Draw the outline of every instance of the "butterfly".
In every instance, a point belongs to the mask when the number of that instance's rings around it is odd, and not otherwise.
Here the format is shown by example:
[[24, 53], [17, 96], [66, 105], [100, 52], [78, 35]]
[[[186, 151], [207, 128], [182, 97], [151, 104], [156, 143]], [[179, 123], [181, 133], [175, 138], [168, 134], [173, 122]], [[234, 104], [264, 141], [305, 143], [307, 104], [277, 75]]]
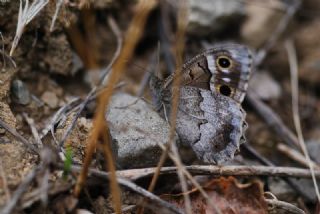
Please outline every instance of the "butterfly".
[[[241, 106], [245, 96], [252, 70], [253, 59], [251, 51], [244, 45], [232, 43], [221, 43], [214, 46], [210, 49], [194, 57], [185, 63], [182, 68], [181, 74], [180, 94], [176, 125], [176, 131], [183, 145], [190, 146], [198, 158], [204, 162], [218, 164], [228, 160], [233, 159], [235, 153], [239, 150], [240, 144], [245, 142], [245, 138], [244, 133], [247, 128], [247, 124], [245, 120], [246, 113]], [[158, 77], [154, 76], [150, 83], [157, 108], [166, 118], [170, 114], [172, 95], [174, 74], [161, 81]]]

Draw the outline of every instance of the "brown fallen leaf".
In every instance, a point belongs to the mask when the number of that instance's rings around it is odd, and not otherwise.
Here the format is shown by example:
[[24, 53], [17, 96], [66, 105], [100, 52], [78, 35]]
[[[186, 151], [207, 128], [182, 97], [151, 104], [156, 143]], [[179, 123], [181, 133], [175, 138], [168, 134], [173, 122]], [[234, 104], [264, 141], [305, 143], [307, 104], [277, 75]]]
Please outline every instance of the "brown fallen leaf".
[[[267, 205], [265, 201], [263, 196], [263, 192], [262, 183], [256, 180], [246, 184], [242, 184], [237, 181], [234, 177], [230, 177], [226, 178], [222, 177], [222, 178], [210, 180], [203, 188], [207, 193], [212, 202], [221, 213], [226, 214], [262, 214], [267, 213]], [[192, 213], [197, 214], [216, 214], [213, 208], [207, 203], [205, 198], [196, 190], [192, 190], [185, 194], [190, 194], [191, 201], [192, 205]], [[169, 194], [161, 196], [164, 199], [172, 203], [181, 208], [183, 208], [184, 202], [182, 197], [183, 193], [175, 194], [176, 195]]]

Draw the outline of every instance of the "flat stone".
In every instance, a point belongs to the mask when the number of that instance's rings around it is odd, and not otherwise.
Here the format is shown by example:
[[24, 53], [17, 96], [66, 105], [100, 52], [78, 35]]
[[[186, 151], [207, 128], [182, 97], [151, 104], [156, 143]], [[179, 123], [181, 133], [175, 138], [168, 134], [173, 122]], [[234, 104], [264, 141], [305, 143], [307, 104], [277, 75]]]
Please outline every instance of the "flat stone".
[[41, 97], [41, 100], [51, 108], [53, 109], [58, 107], [59, 101], [59, 100], [55, 93], [48, 91], [47, 91], [43, 93]]
[[200, 1], [194, 0], [189, 0], [189, 9], [188, 24], [187, 29], [188, 33], [197, 36], [206, 36], [212, 33], [218, 33], [233, 26], [235, 22], [239, 22], [245, 13], [243, 4], [237, 0], [204, 0]]
[[162, 118], [158, 114], [152, 107], [142, 100], [124, 93], [118, 93], [113, 96], [108, 110], [106, 116], [113, 141], [112, 147], [114, 152], [117, 164], [122, 168], [132, 168], [154, 166], [156, 165], [163, 150], [157, 145], [160, 144], [164, 145], [169, 141], [170, 125]]
[[254, 91], [257, 96], [261, 99], [265, 100], [278, 99], [281, 95], [282, 91], [280, 86], [278, 82], [276, 82], [273, 78], [268, 72], [264, 71], [259, 71], [261, 72], [255, 72], [252, 76], [251, 81], [250, 79], [249, 90], [250, 90]]

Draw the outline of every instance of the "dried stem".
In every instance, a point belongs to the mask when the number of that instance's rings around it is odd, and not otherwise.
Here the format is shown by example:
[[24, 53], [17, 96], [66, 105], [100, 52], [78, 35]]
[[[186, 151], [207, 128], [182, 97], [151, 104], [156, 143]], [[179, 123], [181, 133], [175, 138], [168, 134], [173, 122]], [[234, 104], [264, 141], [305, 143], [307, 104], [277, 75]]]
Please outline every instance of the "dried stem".
[[[148, 203], [152, 203], [164, 209], [165, 213], [182, 213], [180, 210], [171, 204], [163, 200], [157, 196], [139, 186], [128, 180], [124, 178], [117, 176], [117, 180], [118, 184], [130, 190], [138, 195], [148, 199]], [[110, 175], [111, 173], [101, 171], [94, 169], [88, 169], [90, 176], [92, 176], [103, 179], [109, 181], [112, 179]], [[76, 172], [80, 172], [82, 171], [81, 167], [73, 165], [72, 167], [71, 165], [71, 171]], [[62, 164], [57, 164], [55, 165], [57, 169], [63, 169], [63, 164], [61, 163]]]
[[49, 3], [49, 0], [34, 0], [30, 6], [29, 8], [29, 0], [26, 0], [25, 3], [24, 8], [22, 8], [22, 0], [20, 0], [20, 5], [19, 9], [18, 20], [15, 37], [14, 38], [10, 52], [10, 56], [12, 56], [13, 53], [18, 44], [19, 41], [22, 35], [24, 30], [28, 23], [32, 21], [35, 16]]
[[315, 190], [318, 200], [319, 204], [320, 202], [320, 195], [319, 190], [315, 176], [314, 171], [314, 166], [311, 162], [311, 160], [307, 149], [306, 146], [303, 135], [300, 121], [299, 108], [299, 101], [298, 97], [299, 93], [298, 86], [298, 66], [296, 53], [294, 45], [292, 41], [288, 39], [285, 43], [285, 46], [288, 54], [291, 77], [292, 102], [293, 116], [295, 128], [298, 136], [298, 140], [300, 147], [302, 150], [305, 156], [312, 175], [312, 179], [314, 184]]
[[[148, 191], [152, 192], [154, 188], [161, 169], [167, 157], [169, 150], [173, 149], [177, 159], [178, 175], [179, 179], [180, 179], [183, 192], [187, 192], [188, 191], [184, 175], [181, 169], [183, 165], [176, 149], [172, 147], [175, 142], [175, 131], [177, 115], [179, 101], [180, 91], [180, 83], [181, 77], [180, 73], [182, 68], [183, 60], [182, 58], [184, 46], [184, 38], [187, 22], [187, 6], [186, 1], [179, 1], [178, 14], [178, 22], [177, 26], [178, 26], [176, 37], [176, 65], [177, 65], [175, 73], [173, 82], [172, 99], [172, 106], [170, 114], [170, 122], [171, 128], [170, 130], [169, 141], [166, 145], [166, 149], [163, 152], [158, 163], [156, 171], [149, 186]], [[192, 209], [191, 206], [191, 202], [188, 194], [184, 194], [185, 204], [185, 211], [190, 214]], [[173, 146], [176, 147], [176, 145]]]
[[[308, 167], [308, 162], [307, 162], [305, 157], [299, 152], [281, 143], [280, 142], [277, 146], [277, 149], [284, 154], [293, 160], [294, 160], [299, 163], [303, 165], [304, 166]], [[316, 163], [313, 161], [311, 161], [312, 164], [315, 169], [319, 170], [320, 168], [320, 166]]]
[[278, 212], [280, 210], [287, 212], [285, 213], [296, 214], [305, 214], [305, 212], [297, 207], [287, 202], [281, 201], [274, 199], [265, 199], [265, 200], [268, 205], [268, 211], [271, 213]]
[[23, 113], [23, 116], [28, 124], [30, 128], [33, 135], [33, 136], [38, 148], [42, 148], [42, 142], [39, 134], [38, 131], [35, 126], [34, 121], [33, 119], [29, 117], [26, 113]]
[[[134, 49], [137, 43], [141, 37], [145, 23], [149, 13], [153, 9], [156, 4], [156, 2], [152, 0], [140, 0], [137, 6], [137, 11], [130, 26], [128, 30], [126, 39], [123, 48], [120, 53], [119, 58], [116, 60], [111, 73], [108, 80], [107, 88], [105, 88], [101, 94], [98, 99], [98, 104], [96, 112], [93, 123], [93, 128], [89, 139], [87, 144], [86, 151], [86, 155], [84, 160], [83, 167], [79, 176], [75, 189], [75, 195], [79, 196], [80, 191], [86, 179], [88, 171], [92, 158], [92, 156], [96, 148], [99, 136], [103, 135], [106, 131], [107, 126], [105, 118], [105, 111], [108, 106], [112, 94], [115, 86], [124, 72], [125, 62], [131, 58], [133, 54]], [[115, 208], [116, 213], [121, 213], [121, 199], [114, 196], [121, 194], [119, 193], [112, 192], [113, 197], [113, 201]], [[116, 177], [115, 171], [111, 171], [111, 180], [118, 186], [116, 183], [117, 178]], [[108, 138], [104, 138], [106, 144], [110, 145]], [[108, 163], [110, 171], [113, 167], [109, 166], [114, 162]], [[112, 187], [112, 189], [116, 189], [120, 192], [119, 187]], [[108, 160], [112, 160], [112, 157], [108, 157]]]
[[248, 100], [254, 109], [259, 115], [267, 124], [271, 129], [283, 139], [285, 143], [292, 147], [299, 148], [299, 143], [297, 138], [292, 131], [288, 128], [277, 114], [269, 107], [260, 100], [254, 92], [250, 91], [248, 91], [247, 96]]
[[[194, 165], [190, 166], [185, 166], [185, 169], [189, 171], [192, 175], [200, 175], [223, 176], [243, 176], [247, 177], [258, 176], [287, 177], [300, 178], [306, 178], [310, 179], [312, 177], [309, 169], [290, 167], [251, 166], [227, 166], [205, 165]], [[153, 168], [133, 169], [125, 170], [121, 170], [117, 171], [118, 176], [126, 178], [132, 180], [137, 180], [142, 178], [149, 177], [153, 175], [157, 168], [155, 167]], [[172, 174], [176, 173], [177, 167], [162, 167], [160, 173], [161, 175], [168, 174]], [[315, 176], [320, 180], [320, 170], [315, 170]]]

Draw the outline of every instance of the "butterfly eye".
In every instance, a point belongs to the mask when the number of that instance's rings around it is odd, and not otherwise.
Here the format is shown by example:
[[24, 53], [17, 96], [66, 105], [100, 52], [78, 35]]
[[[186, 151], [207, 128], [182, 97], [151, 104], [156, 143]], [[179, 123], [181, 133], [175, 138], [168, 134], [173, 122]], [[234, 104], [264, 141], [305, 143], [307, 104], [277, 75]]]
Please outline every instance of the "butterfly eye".
[[220, 56], [219, 58], [218, 56], [217, 62], [218, 66], [220, 66], [222, 68], [226, 69], [231, 67], [231, 59], [227, 58], [229, 57], [224, 56]]
[[222, 95], [230, 97], [229, 96], [231, 95], [231, 91], [232, 92], [230, 87], [226, 85], [222, 85], [219, 87], [219, 91]]

